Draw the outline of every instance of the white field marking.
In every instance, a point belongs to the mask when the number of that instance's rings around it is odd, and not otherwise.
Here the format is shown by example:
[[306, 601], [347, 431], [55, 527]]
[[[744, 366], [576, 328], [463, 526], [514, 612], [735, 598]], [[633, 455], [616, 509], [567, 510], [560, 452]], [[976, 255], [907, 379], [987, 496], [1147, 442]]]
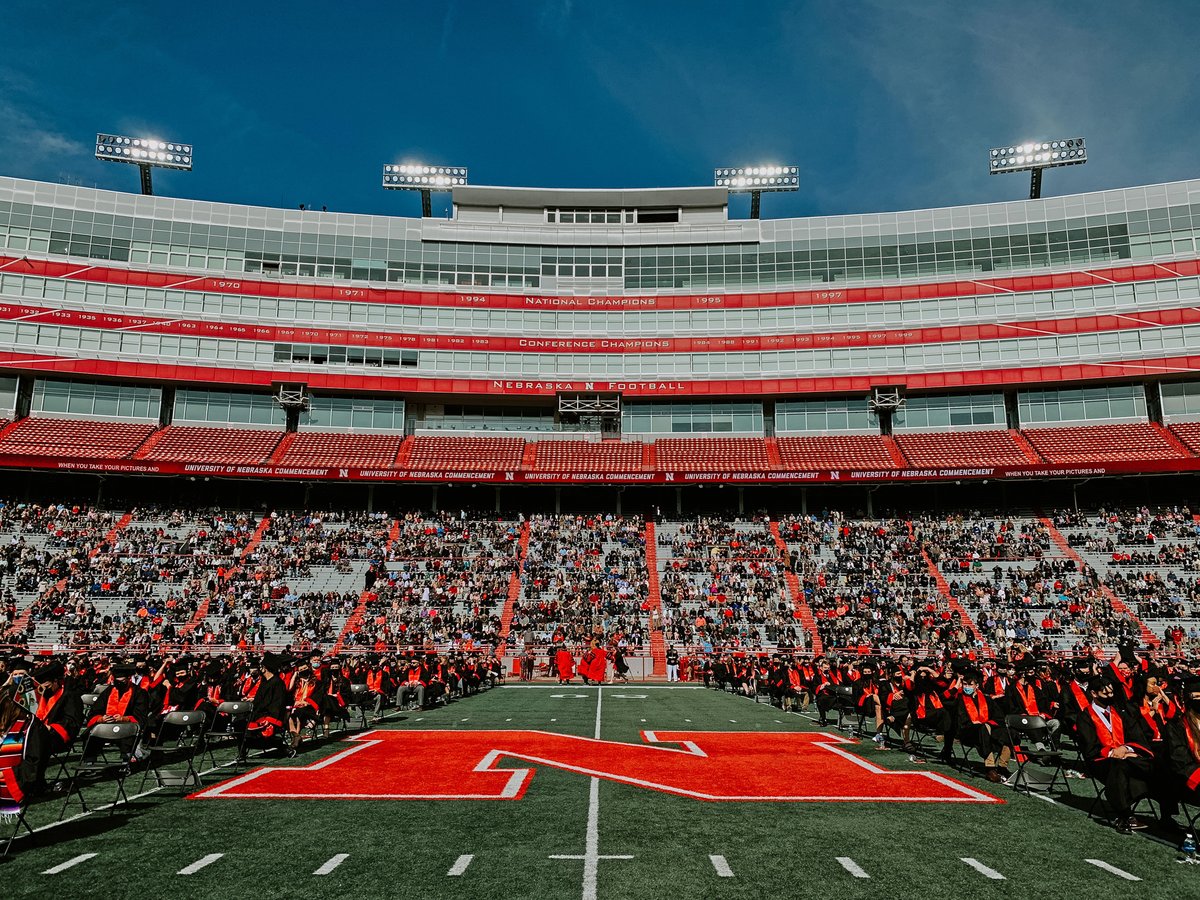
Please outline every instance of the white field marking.
[[709, 859], [719, 877], [728, 878], [734, 877], [734, 873], [723, 855], [710, 854]]
[[464, 717], [459, 720], [463, 722], [469, 721], [469, 717]]
[[457, 877], [463, 875], [474, 858], [472, 854], [465, 854], [459, 856], [453, 865], [447, 873], [447, 877]]
[[991, 880], [1006, 880], [1002, 874], [973, 858], [959, 858], [966, 864]]
[[322, 876], [330, 874], [348, 858], [349, 854], [341, 853], [333, 856], [312, 873], [315, 876]]
[[[102, 811], [108, 810], [116, 806], [118, 802], [111, 802], [73, 815], [69, 817], [32, 829], [34, 834], [52, 829]], [[164, 787], [156, 787], [149, 790], [130, 796], [129, 801], [131, 802], [164, 790]], [[231, 764], [227, 762], [202, 771], [198, 773], [202, 778]], [[14, 841], [27, 837], [28, 832], [23, 832], [15, 836]]]
[[423, 721], [424, 719], [424, 717], [418, 717], [413, 720], [415, 721]]
[[591, 695], [583, 694], [567, 694], [556, 694], [550, 695], [552, 699], [588, 699]]
[[773, 721], [777, 724], [782, 724], [782, 721], [780, 720], [775, 720]]
[[850, 874], [855, 878], [864, 879], [869, 879], [870, 875], [855, 862], [852, 858], [846, 857], [836, 857], [837, 862]]
[[647, 699], [648, 695], [642, 694], [613, 694], [611, 698], [620, 699], [627, 699], [638, 700]]
[[552, 722], [552, 723], [557, 721], [557, 719], [556, 718], [552, 718], [551, 717], [550, 722]]
[[177, 875], [191, 875], [199, 871], [222, 858], [225, 855], [222, 853], [208, 854], [180, 870]]
[[645, 723], [648, 721], [645, 719], [640, 719], [640, 723]]
[[97, 853], [85, 853], [72, 858], [64, 862], [42, 872], [43, 875], [54, 875], [66, 870], [74, 866], [84, 862], [97, 856]]
[[1141, 881], [1142, 879], [1110, 864], [1102, 860], [1097, 859], [1087, 858], [1086, 862], [1129, 881]]
[[685, 718], [684, 721], [688, 723], [690, 723], [693, 721], [689, 718]]
[[511, 722], [512, 720], [512, 718], [506, 718], [505, 721], [507, 722]]

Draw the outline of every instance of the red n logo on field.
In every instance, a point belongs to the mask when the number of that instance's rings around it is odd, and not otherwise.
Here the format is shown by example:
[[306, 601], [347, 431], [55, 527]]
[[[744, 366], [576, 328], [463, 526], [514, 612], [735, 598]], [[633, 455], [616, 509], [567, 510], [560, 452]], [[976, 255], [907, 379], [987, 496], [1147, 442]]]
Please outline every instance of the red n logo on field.
[[[880, 768], [844, 749], [847, 739], [820, 733], [642, 732], [643, 744], [627, 744], [538, 731], [378, 731], [352, 738], [353, 746], [311, 766], [258, 769], [194, 794], [194, 798], [271, 799], [516, 799], [522, 797], [539, 765], [705, 801], [848, 801], [1003, 802], [938, 773], [897, 771]], [[520, 761], [533, 765], [515, 766], [504, 761]]]

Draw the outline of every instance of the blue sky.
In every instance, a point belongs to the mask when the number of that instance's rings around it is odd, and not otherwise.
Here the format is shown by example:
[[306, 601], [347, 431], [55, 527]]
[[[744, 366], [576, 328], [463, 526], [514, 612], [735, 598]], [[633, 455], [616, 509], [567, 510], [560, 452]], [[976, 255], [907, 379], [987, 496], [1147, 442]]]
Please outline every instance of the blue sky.
[[192, 141], [197, 147], [194, 173], [156, 172], [157, 193], [273, 206], [326, 205], [332, 210], [417, 215], [419, 199], [379, 188], [381, 164], [409, 160], [469, 166], [472, 183], [569, 187], [639, 187], [710, 183], [713, 166], [771, 161], [801, 165], [801, 192], [763, 198], [766, 217], [944, 206], [1025, 197], [1028, 176], [988, 177], [986, 148], [1022, 139], [1087, 136], [1089, 164], [1046, 173], [1045, 195], [1200, 177], [1200, 56], [1193, 41], [1200, 30], [1200, 4], [1192, 0], [979, 3], [972, 0], [857, 0], [761, 3], [471, 0], [309, 2], [98, 3], [7, 0], [0, 66], [0, 174], [137, 191], [136, 169], [93, 161], [91, 138], [100, 129]]

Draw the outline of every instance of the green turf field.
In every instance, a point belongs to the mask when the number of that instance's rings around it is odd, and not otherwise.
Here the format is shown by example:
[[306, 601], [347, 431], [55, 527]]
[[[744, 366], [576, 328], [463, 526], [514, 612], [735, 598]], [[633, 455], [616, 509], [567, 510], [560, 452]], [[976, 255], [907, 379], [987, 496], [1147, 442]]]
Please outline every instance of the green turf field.
[[[1171, 898], [1200, 896], [1200, 866], [1180, 865], [1174, 848], [1144, 835], [1125, 837], [1088, 820], [1080, 808], [1024, 796], [976, 778], [964, 778], [969, 790], [992, 793], [1006, 802], [709, 802], [508, 758], [497, 760], [497, 768], [534, 767], [519, 800], [374, 800], [186, 799], [156, 791], [115, 812], [100, 811], [20, 840], [0, 866], [0, 897], [196, 897], [585, 898], [942, 897], [952, 895], [1059, 898], [1070, 895]], [[748, 754], [755, 746], [753, 733], [813, 732], [814, 722], [752, 701], [699, 688], [654, 686], [570, 687], [514, 685], [381, 726], [402, 731], [534, 730], [632, 744], [642, 743], [641, 732], [742, 732]], [[878, 767], [956, 774], [937, 764], [913, 765], [906, 754], [858, 744], [853, 753]], [[275, 767], [305, 767], [353, 746], [335, 738], [292, 760], [268, 761]], [[804, 751], [804, 790], [820, 791], [822, 759], [843, 762], [824, 750]], [[28, 816], [36, 829], [56, 820], [61, 802], [35, 805]], [[346, 789], [361, 792], [386, 775], [369, 771]], [[99, 785], [88, 792], [90, 803], [111, 800], [111, 786]], [[1086, 860], [1098, 860], [1141, 880], [1135, 882]], [[223, 770], [207, 777], [210, 786], [233, 776]], [[53, 874], [46, 873], [86, 854], [95, 854]], [[212, 858], [190, 875], [181, 871]], [[680, 767], [706, 765], [687, 758]]]

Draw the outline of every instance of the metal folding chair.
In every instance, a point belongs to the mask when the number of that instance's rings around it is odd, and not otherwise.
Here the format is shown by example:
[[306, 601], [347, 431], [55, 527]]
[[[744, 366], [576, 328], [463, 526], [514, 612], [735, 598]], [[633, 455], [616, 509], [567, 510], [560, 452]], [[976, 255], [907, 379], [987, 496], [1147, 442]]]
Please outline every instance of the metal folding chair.
[[[201, 778], [193, 763], [205, 737], [206, 712], [202, 710], [183, 711], [179, 710], [166, 714], [153, 741], [143, 748], [148, 754], [145, 760], [146, 767], [139, 792], [143, 791], [152, 772], [158, 787], [178, 787], [185, 790], [191, 787], [200, 788]], [[182, 765], [183, 769], [169, 767]]]
[[[1053, 775], [1044, 788], [1047, 793], [1052, 792], [1057, 781], [1060, 777], [1068, 794], [1073, 794], [1064, 771], [1063, 753], [1050, 745], [1050, 734], [1044, 717], [1025, 714], [1011, 714], [1006, 717], [1005, 723], [1018, 767], [1012, 785], [1017, 790], [1033, 791], [1025, 771], [1030, 762], [1053, 770]], [[1047, 744], [1045, 749], [1038, 750], [1035, 745], [1041, 742]]]
[[[200, 751], [201, 756], [208, 755], [212, 768], [219, 767], [214, 754], [217, 749], [229, 747], [238, 747], [242, 734], [236, 727], [240, 722], [243, 727], [249, 718], [252, 705], [250, 701], [226, 701], [217, 706], [212, 722], [203, 739]], [[237, 763], [235, 758], [234, 765], [236, 770]]]
[[117, 789], [112, 806], [113, 811], [122, 799], [127, 805], [129, 800], [124, 788], [124, 782], [130, 774], [130, 757], [141, 732], [141, 726], [137, 722], [99, 723], [88, 732], [83, 745], [82, 754], [68, 783], [67, 793], [60, 816], [60, 820], [64, 817], [73, 795], [78, 797], [84, 812], [89, 810], [81, 789], [84, 784], [94, 783], [108, 777], [115, 778]]

